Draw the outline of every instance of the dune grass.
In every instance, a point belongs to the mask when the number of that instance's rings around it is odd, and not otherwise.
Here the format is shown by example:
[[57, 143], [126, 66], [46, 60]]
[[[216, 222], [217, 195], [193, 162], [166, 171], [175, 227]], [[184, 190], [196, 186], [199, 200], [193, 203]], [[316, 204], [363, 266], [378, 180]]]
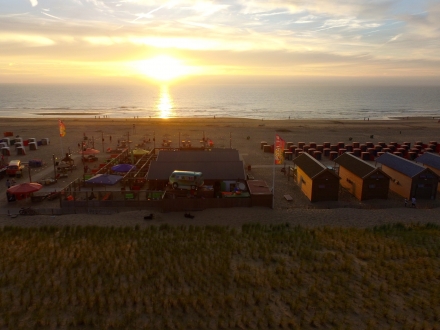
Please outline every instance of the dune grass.
[[270, 226], [253, 224], [243, 226], [241, 230], [218, 226], [198, 227], [194, 226], [176, 227], [166, 225], [146, 228], [64, 227], [19, 228], [6, 226], [0, 230], [0, 328], [27, 329], [38, 327], [75, 329], [100, 328], [183, 329], [258, 329], [265, 328], [300, 329], [309, 328], [340, 329], [431, 329], [440, 328], [440, 228], [435, 225], [389, 225], [370, 229], [326, 228], [309, 229], [284, 225]]

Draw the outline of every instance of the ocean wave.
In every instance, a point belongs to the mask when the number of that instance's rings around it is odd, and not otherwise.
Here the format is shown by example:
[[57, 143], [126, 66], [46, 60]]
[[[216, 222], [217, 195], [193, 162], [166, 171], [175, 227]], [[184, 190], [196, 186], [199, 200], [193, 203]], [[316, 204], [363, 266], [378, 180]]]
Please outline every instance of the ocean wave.
[[42, 110], [69, 110], [72, 108], [68, 107], [42, 107], [38, 109]]
[[[260, 85], [255, 87], [247, 86], [210, 86], [182, 86], [182, 88], [169, 88], [169, 96], [172, 106], [169, 117], [209, 117], [214, 115], [235, 118], [274, 119], [296, 118], [345, 119], [361, 120], [366, 117], [373, 119], [412, 115], [423, 116], [438, 116], [440, 104], [440, 87], [424, 88], [366, 88], [352, 86], [348, 88], [340, 87], [295, 87], [292, 94], [292, 88], [278, 88], [274, 87], [264, 88]], [[155, 94], [145, 97], [145, 88], [118, 86], [108, 87], [96, 86], [95, 90], [87, 86], [74, 86], [70, 88], [53, 86], [30, 85], [22, 86], [8, 85], [9, 92], [4, 89], [0, 90], [0, 116], [20, 117], [53, 116], [93, 116], [105, 114], [113, 118], [142, 117], [160, 117], [162, 112], [158, 107], [161, 93], [159, 88]]]

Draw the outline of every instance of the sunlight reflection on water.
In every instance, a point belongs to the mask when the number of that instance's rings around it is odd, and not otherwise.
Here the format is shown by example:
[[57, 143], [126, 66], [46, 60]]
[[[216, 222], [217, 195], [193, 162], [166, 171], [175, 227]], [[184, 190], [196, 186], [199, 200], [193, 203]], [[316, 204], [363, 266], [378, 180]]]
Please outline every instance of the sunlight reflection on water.
[[159, 110], [160, 114], [160, 118], [168, 118], [173, 115], [172, 114], [173, 106], [173, 101], [170, 95], [168, 88], [168, 86], [164, 85], [161, 88], [160, 96], [159, 100], [157, 104], [157, 109]]

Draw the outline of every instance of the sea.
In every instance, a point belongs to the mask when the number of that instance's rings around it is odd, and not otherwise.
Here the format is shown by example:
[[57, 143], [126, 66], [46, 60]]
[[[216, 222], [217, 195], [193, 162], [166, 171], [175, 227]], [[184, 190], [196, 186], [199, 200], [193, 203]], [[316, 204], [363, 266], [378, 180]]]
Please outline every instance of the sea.
[[0, 117], [31, 118], [66, 118], [70, 117], [87, 118], [99, 117], [118, 118], [180, 118], [212, 117], [244, 118], [265, 120], [294, 119], [342, 119], [355, 120], [394, 119], [399, 117], [440, 116], [440, 86], [306, 86], [283, 84], [236, 84], [212, 85], [208, 84], [159, 86], [149, 85], [94, 85], [0, 84]]

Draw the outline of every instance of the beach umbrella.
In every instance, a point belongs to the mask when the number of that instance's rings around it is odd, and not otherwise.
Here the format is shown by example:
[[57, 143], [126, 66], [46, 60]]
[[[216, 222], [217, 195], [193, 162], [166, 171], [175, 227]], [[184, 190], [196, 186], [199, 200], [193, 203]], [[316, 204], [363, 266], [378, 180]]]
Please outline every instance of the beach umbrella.
[[7, 192], [11, 194], [27, 194], [32, 193], [38, 191], [42, 188], [42, 185], [38, 183], [20, 183], [22, 184], [15, 185], [6, 190], [8, 191]]
[[102, 174], [98, 174], [85, 181], [87, 183], [95, 184], [108, 185], [113, 185], [120, 181], [123, 177], [118, 175]]
[[86, 149], [81, 152], [80, 153], [84, 155], [92, 155], [100, 153], [100, 151], [96, 149], [90, 148], [88, 148]]
[[117, 172], [128, 172], [132, 169], [136, 169], [136, 166], [129, 164], [119, 164], [112, 167], [111, 170]]

